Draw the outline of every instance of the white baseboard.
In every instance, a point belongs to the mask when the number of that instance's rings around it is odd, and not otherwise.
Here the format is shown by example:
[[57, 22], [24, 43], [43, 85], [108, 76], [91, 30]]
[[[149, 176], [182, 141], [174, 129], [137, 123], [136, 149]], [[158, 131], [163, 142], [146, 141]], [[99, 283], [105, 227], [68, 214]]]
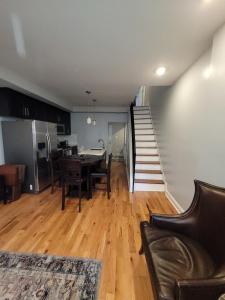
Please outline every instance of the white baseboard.
[[173, 196], [168, 190], [167, 186], [166, 184], [166, 188], [165, 192], [166, 196], [170, 202], [177, 211], [179, 213], [183, 213], [185, 211], [176, 200]]

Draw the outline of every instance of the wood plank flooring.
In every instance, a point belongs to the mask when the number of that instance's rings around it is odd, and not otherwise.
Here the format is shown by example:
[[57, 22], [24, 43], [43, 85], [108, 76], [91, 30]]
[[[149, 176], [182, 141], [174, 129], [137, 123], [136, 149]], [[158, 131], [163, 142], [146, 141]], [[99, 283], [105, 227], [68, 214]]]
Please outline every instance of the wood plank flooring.
[[163, 193], [153, 192], [137, 192], [133, 194], [128, 193], [127, 181], [124, 165], [119, 162], [114, 162], [112, 169], [112, 193], [110, 201], [104, 191], [96, 191], [93, 195], [93, 199], [89, 201], [83, 198], [81, 214], [77, 213], [78, 199], [69, 199], [66, 203], [65, 211], [61, 212], [61, 196], [59, 187], [52, 196], [49, 189], [38, 195], [23, 195], [21, 199], [5, 206], [0, 203], [0, 250], [39, 253], [45, 253], [59, 255], [102, 259], [103, 265], [99, 294], [99, 300], [153, 300], [150, 281], [144, 256], [139, 256], [140, 238], [139, 225], [140, 221], [149, 219], [146, 202], [155, 213], [174, 213], [175, 211]]

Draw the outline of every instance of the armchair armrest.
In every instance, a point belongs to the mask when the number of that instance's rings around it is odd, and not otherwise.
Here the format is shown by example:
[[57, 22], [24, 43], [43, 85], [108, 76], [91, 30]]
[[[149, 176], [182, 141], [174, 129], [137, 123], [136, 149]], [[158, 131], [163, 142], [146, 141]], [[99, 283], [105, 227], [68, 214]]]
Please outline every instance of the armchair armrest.
[[196, 200], [195, 198], [190, 207], [186, 212], [179, 214], [171, 215], [157, 214], [153, 214], [149, 209], [150, 219], [150, 223], [162, 229], [164, 229], [172, 231], [190, 236], [195, 236], [195, 232], [197, 229], [196, 227], [194, 213], [196, 205]]
[[188, 228], [191, 224], [191, 217], [190, 213], [186, 212], [186, 213], [174, 215], [153, 214], [150, 214], [150, 223], [160, 228], [173, 231], [177, 231], [183, 233], [184, 233], [185, 229], [189, 229]]
[[209, 300], [218, 300], [220, 296], [224, 294], [225, 292], [225, 278], [223, 277], [221, 278], [216, 278], [197, 280], [180, 280], [176, 282], [176, 300]]

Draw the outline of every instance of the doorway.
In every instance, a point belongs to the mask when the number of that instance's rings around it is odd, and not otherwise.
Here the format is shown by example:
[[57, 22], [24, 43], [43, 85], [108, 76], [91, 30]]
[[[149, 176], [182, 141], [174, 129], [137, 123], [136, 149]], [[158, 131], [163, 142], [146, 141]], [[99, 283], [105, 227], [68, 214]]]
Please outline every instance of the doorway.
[[108, 153], [112, 153], [113, 157], [114, 161], [115, 160], [121, 161], [124, 160], [125, 142], [125, 129], [126, 123], [116, 122], [111, 122], [113, 123], [108, 123], [108, 134], [109, 138], [108, 147]]

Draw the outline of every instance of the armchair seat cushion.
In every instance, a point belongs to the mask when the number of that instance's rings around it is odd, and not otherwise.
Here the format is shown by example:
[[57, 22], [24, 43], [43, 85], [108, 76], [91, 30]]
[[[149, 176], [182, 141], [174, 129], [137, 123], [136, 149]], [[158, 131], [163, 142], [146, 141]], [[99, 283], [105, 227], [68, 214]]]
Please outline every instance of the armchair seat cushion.
[[199, 243], [183, 235], [167, 230], [163, 230], [147, 222], [143, 222], [142, 225], [144, 244], [144, 248], [146, 256], [149, 259], [153, 274], [159, 297], [160, 300], [175, 300], [175, 286], [176, 280], [183, 279], [206, 279], [213, 275], [215, 271], [215, 264], [208, 254]]

